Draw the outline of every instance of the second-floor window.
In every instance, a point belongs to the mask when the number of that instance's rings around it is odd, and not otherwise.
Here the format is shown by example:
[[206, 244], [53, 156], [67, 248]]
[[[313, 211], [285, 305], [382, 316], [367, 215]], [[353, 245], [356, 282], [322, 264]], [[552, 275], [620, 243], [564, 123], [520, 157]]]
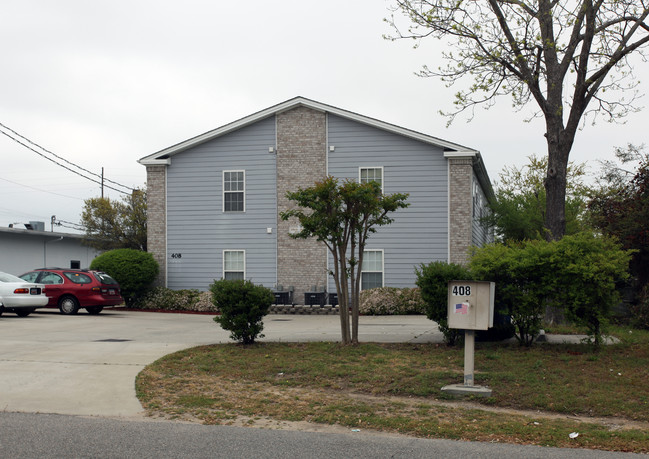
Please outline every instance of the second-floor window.
[[223, 212], [245, 212], [245, 171], [223, 171]]
[[381, 187], [382, 192], [383, 190], [383, 167], [360, 167], [359, 170], [359, 183], [367, 183], [373, 181], [377, 182]]

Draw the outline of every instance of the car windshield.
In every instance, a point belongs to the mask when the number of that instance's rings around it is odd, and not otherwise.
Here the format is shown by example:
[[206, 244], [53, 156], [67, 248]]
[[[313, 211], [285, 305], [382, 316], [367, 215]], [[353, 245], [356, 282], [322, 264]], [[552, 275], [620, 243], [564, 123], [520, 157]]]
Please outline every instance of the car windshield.
[[95, 276], [101, 283], [109, 285], [118, 285], [118, 282], [113, 279], [112, 277], [105, 273], [101, 272], [95, 272], [94, 274]]
[[21, 283], [25, 282], [24, 280], [16, 276], [7, 273], [1, 272], [0, 273], [0, 282], [21, 282]]

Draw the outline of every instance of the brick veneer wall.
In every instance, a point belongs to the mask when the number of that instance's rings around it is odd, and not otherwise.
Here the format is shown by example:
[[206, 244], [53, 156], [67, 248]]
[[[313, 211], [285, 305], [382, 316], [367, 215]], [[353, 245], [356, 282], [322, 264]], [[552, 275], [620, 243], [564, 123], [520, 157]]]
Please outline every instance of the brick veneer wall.
[[465, 265], [469, 262], [469, 251], [472, 241], [472, 209], [473, 203], [472, 196], [473, 158], [449, 158], [449, 238], [450, 262]]
[[146, 166], [147, 175], [147, 251], [152, 254], [155, 260], [159, 263], [160, 270], [154, 285], [159, 286], [166, 286], [166, 181], [165, 177], [166, 171], [166, 166], [160, 165]]
[[[326, 175], [326, 114], [304, 107], [298, 107], [277, 115], [277, 196], [278, 212], [285, 211], [294, 206], [286, 197], [286, 192], [312, 186], [316, 181], [324, 179]], [[326, 286], [327, 276], [327, 250], [325, 246], [314, 239], [298, 240], [289, 237], [289, 229], [298, 225], [296, 220], [286, 222], [279, 220], [277, 234], [277, 249], [278, 283], [286, 287], [295, 286], [294, 302], [300, 304], [304, 303], [304, 292], [310, 290], [313, 285]]]

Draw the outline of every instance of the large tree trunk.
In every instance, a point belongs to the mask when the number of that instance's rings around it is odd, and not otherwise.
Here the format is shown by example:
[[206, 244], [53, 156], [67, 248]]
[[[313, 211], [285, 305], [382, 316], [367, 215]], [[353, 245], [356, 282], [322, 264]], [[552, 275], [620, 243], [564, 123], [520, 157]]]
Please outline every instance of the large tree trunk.
[[545, 225], [547, 232], [545, 237], [549, 240], [558, 240], [564, 236], [566, 226], [565, 207], [568, 160], [574, 137], [569, 135], [563, 128], [560, 116], [546, 117], [546, 125], [547, 129], [546, 136], [548, 151], [548, 167], [545, 181], [546, 197], [546, 204]]

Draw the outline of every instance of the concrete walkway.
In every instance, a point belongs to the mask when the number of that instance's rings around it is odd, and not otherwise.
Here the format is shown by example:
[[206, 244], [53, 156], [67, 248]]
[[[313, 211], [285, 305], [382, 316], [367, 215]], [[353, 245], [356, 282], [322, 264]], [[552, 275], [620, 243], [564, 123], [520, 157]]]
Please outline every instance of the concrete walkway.
[[[39, 312], [22, 319], [10, 313], [0, 316], [0, 410], [7, 411], [82, 415], [132, 417], [142, 415], [142, 409], [136, 397], [134, 383], [136, 375], [148, 364], [167, 354], [197, 345], [230, 342], [229, 333], [221, 329], [211, 315], [205, 315], [135, 312], [116, 309], [106, 310], [96, 317], [82, 312], [75, 316], [63, 316], [55, 312]], [[442, 336], [435, 323], [422, 316], [369, 316], [360, 318], [359, 337], [361, 342], [408, 342], [417, 343], [442, 342]], [[285, 342], [340, 341], [340, 320], [338, 316], [279, 315], [271, 314], [265, 318], [264, 341]]]

